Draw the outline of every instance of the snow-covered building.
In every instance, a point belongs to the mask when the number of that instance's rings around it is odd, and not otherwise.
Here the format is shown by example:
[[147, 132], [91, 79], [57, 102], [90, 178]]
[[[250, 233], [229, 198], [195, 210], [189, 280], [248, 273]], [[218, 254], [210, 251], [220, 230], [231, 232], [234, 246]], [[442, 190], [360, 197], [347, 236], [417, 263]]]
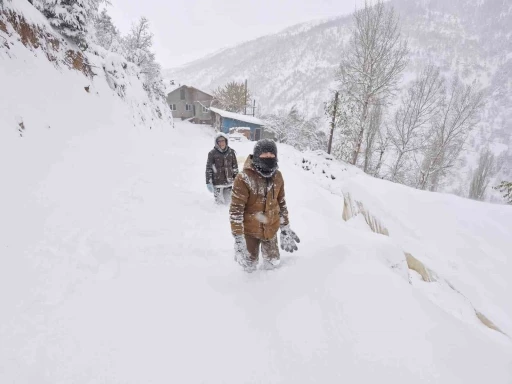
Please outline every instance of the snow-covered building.
[[195, 123], [199, 123], [210, 124], [212, 119], [209, 109], [213, 96], [194, 87], [183, 85], [171, 91], [167, 96], [167, 102], [172, 112], [173, 118], [189, 119]]
[[228, 134], [231, 128], [246, 127], [250, 129], [250, 139], [256, 141], [263, 137], [263, 130], [264, 122], [256, 117], [248, 115], [244, 115], [212, 107], [210, 109], [212, 116], [212, 124], [216, 129]]

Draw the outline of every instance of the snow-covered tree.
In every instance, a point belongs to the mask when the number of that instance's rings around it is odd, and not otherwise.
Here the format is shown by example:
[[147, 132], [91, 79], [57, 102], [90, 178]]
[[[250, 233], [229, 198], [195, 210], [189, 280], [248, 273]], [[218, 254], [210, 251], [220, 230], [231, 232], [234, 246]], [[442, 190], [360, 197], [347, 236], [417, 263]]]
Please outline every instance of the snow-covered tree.
[[354, 28], [348, 45], [342, 53], [342, 59], [336, 76], [340, 86], [340, 93], [347, 95], [351, 100], [359, 105], [360, 114], [357, 119], [357, 137], [351, 160], [351, 164], [357, 164], [358, 157], [362, 149], [365, 131], [368, 127], [368, 121], [372, 107], [379, 104], [386, 105], [396, 88], [407, 62], [408, 51], [407, 43], [401, 36], [399, 20], [392, 6], [380, 0], [371, 6], [367, 0], [364, 7], [354, 13]]
[[385, 133], [382, 129], [383, 125], [383, 109], [381, 105], [375, 105], [370, 109], [368, 120], [368, 128], [366, 129], [364, 141], [364, 159], [363, 168], [364, 172], [373, 175], [377, 166], [375, 162], [374, 156], [378, 150], [380, 162], [378, 163], [379, 169], [382, 164], [382, 160], [386, 147]]
[[288, 144], [300, 150], [326, 150], [327, 138], [325, 133], [318, 128], [318, 119], [314, 118], [310, 119], [300, 112], [296, 106], [287, 111], [282, 110], [275, 114], [268, 115], [263, 117], [266, 129], [275, 135], [275, 139], [279, 142]]
[[87, 47], [86, 36], [93, 18], [97, 15], [99, 6], [106, 1], [100, 0], [35, 0], [33, 3], [46, 17], [57, 30], [72, 40], [81, 47]]
[[425, 137], [431, 121], [435, 114], [440, 113], [442, 91], [444, 86], [444, 78], [441, 76], [439, 68], [431, 64], [429, 64], [421, 71], [419, 75], [406, 90], [402, 95], [399, 106], [394, 115], [394, 119], [389, 126], [388, 132], [394, 155], [389, 177], [391, 181], [409, 184], [410, 171], [413, 167], [413, 157], [425, 144]]
[[150, 94], [162, 99], [165, 98], [165, 85], [161, 73], [161, 65], [154, 60], [153, 60], [143, 65], [142, 71], [145, 77], [144, 87]]
[[484, 101], [484, 93], [476, 88], [476, 84], [465, 85], [455, 76], [450, 87], [443, 95], [439, 112], [432, 119], [431, 128], [427, 135], [428, 141], [424, 147], [423, 155], [420, 162], [415, 186], [421, 189], [436, 191], [441, 181], [455, 166], [463, 149], [469, 134], [479, 121], [478, 117]]
[[374, 157], [376, 157], [376, 163], [374, 166], [372, 163], [372, 175], [376, 177], [384, 177], [381, 174], [382, 166], [384, 165], [385, 161], [384, 155], [388, 150], [390, 146], [390, 138], [387, 133], [387, 129], [382, 128], [378, 130], [376, 142], [374, 150]]
[[150, 30], [150, 25], [147, 18], [141, 17], [139, 21], [133, 24], [129, 33], [123, 40], [124, 44], [126, 59], [141, 68], [141, 71], [144, 76], [144, 87], [147, 92], [158, 97], [165, 97], [165, 88], [161, 74], [161, 67], [156, 61], [155, 54], [152, 50], [153, 42], [153, 34]]
[[[336, 98], [336, 92], [330, 102], [325, 104], [325, 114], [330, 119], [332, 138], [332, 153], [335, 157], [348, 162], [352, 162], [354, 150], [357, 146], [359, 130], [357, 129], [360, 115], [360, 105], [352, 99], [347, 94], [339, 94]], [[365, 129], [363, 142], [361, 146], [361, 151], [365, 154], [360, 165], [366, 173], [376, 175], [382, 166], [384, 158], [384, 154], [387, 150], [389, 141], [386, 134], [383, 130], [383, 107], [379, 104], [371, 106], [367, 122], [367, 129]]]
[[336, 129], [337, 122], [339, 103], [339, 92], [335, 91], [333, 96], [330, 102], [325, 103], [324, 112], [330, 120], [330, 130], [328, 142], [327, 153], [331, 155], [333, 138], [335, 127]]
[[469, 194], [469, 198], [483, 201], [485, 197], [485, 193], [490, 181], [490, 178], [494, 175], [495, 169], [496, 164], [495, 157], [489, 149], [486, 149], [481, 151], [477, 168], [473, 171], [470, 186]]
[[111, 18], [108, 14], [106, 9], [104, 8], [98, 16], [94, 20], [95, 35], [99, 45], [108, 50], [112, 48], [115, 42], [119, 39], [120, 35], [118, 29], [114, 25]]
[[126, 48], [126, 57], [131, 62], [142, 68], [148, 63], [154, 61], [156, 55], [151, 50], [153, 43], [153, 34], [150, 30], [150, 25], [148, 19], [142, 16], [137, 23], [133, 23], [130, 31], [124, 40]]
[[249, 89], [246, 90], [245, 83], [241, 82], [231, 81], [222, 87], [218, 87], [213, 93], [214, 98], [212, 105], [231, 112], [240, 113], [244, 112], [246, 107], [251, 103], [251, 94]]
[[337, 98], [333, 96], [330, 101], [325, 104], [325, 113], [331, 124], [334, 122], [334, 126], [331, 153], [337, 158], [346, 162], [350, 162], [357, 143], [358, 134], [357, 125], [357, 119], [360, 114], [359, 104], [345, 94], [339, 93]]

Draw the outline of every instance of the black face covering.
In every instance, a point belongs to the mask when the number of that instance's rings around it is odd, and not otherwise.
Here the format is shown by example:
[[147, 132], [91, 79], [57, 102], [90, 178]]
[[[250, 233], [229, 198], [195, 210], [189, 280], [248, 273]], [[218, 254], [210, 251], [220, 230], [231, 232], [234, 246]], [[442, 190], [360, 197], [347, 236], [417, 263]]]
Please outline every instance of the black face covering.
[[264, 158], [257, 157], [253, 158], [253, 164], [259, 173], [266, 177], [270, 177], [274, 174], [277, 169], [277, 158]]
[[[274, 141], [269, 139], [260, 139], [256, 144], [254, 148], [253, 155], [253, 165], [256, 170], [260, 174], [265, 177], [272, 177], [275, 173], [278, 167], [277, 149], [276, 145]], [[271, 153], [276, 156], [273, 158], [260, 158], [259, 156], [264, 153]]]

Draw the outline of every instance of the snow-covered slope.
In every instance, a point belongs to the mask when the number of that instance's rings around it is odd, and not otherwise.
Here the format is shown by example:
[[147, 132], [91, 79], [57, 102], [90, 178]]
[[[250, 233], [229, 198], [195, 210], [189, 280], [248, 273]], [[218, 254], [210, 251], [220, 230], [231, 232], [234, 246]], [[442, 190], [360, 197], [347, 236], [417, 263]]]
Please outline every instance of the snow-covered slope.
[[299, 154], [295, 152], [290, 160], [305, 170], [305, 178], [314, 180], [327, 190], [344, 198], [344, 215], [351, 223], [353, 213], [365, 212], [369, 219], [365, 221], [361, 213], [356, 219], [365, 222], [375, 219], [378, 223], [377, 231], [385, 232], [393, 243], [422, 263], [429, 272], [430, 283], [415, 281], [416, 273], [411, 273], [413, 285], [424, 291], [431, 299], [453, 315], [469, 322], [478, 321], [475, 312], [485, 315], [508, 335], [512, 334], [512, 304], [509, 299], [512, 292], [508, 277], [512, 275], [510, 251], [512, 244], [511, 233], [512, 207], [487, 204], [446, 194], [419, 191], [397, 184], [369, 177], [356, 168], [333, 160], [327, 155], [320, 153]]
[[[502, 258], [509, 244], [505, 233], [479, 232], [481, 246], [470, 260], [457, 251], [444, 261], [445, 255], [427, 252], [437, 247], [449, 253], [484, 219], [481, 211], [464, 223], [449, 223], [464, 231], [451, 238], [421, 232], [420, 218], [410, 217], [426, 203], [407, 188], [405, 194], [411, 213], [390, 210], [396, 200], [386, 199], [380, 204], [381, 194], [396, 187], [386, 182], [379, 182], [339, 164], [312, 175], [314, 155], [309, 153], [312, 169], [304, 171], [301, 153], [280, 145], [281, 168], [285, 177], [292, 226], [302, 239], [299, 252], [284, 256], [281, 269], [245, 274], [233, 260], [227, 207], [216, 207], [203, 182], [204, 158], [211, 146], [211, 130], [178, 121], [174, 131], [92, 130], [64, 144], [47, 139], [38, 140], [47, 150], [38, 152], [41, 164], [53, 155], [50, 168], [36, 167], [24, 160], [10, 166], [23, 178], [10, 178], [12, 196], [1, 196], [2, 226], [0, 353], [0, 382], [68, 383], [113, 382], [131, 383], [202, 382], [220, 383], [261, 382], [396, 382], [479, 383], [485, 380], [506, 384], [511, 379], [512, 344], [509, 338], [484, 326], [466, 309], [462, 295], [452, 295], [434, 282], [431, 288], [407, 271], [403, 249], [429, 260], [441, 277], [472, 278], [472, 287], [453, 285], [469, 298], [487, 297], [488, 302], [471, 302], [506, 331], [510, 331], [510, 280], [500, 280], [510, 272]], [[338, 182], [373, 209], [390, 228], [390, 237], [372, 233], [359, 215], [345, 223], [342, 219], [343, 198], [334, 182]], [[446, 224], [442, 214], [449, 200], [452, 212], [466, 208], [467, 201], [433, 194], [428, 210]], [[497, 227], [512, 219], [511, 209], [498, 214], [488, 204], [481, 204], [488, 222]], [[34, 157], [34, 146], [18, 145], [16, 160]], [[234, 145], [240, 157], [251, 151], [252, 142]], [[488, 269], [471, 268], [477, 257]], [[492, 275], [504, 293], [499, 293], [496, 285], [486, 286]], [[408, 243], [403, 243], [402, 233], [412, 233]], [[376, 193], [356, 191], [360, 185]], [[424, 245], [426, 252], [419, 252], [413, 245]]]
[[248, 85], [256, 100], [259, 114], [267, 114], [281, 108], [291, 108], [294, 104], [309, 115], [321, 114], [329, 87], [333, 80], [334, 72], [339, 62], [339, 54], [344, 41], [348, 39], [350, 16], [319, 23], [306, 23], [287, 29], [280, 33], [259, 38], [219, 52], [175, 69], [169, 69], [164, 72], [167, 78], [181, 84], [193, 85], [205, 90], [213, 91], [217, 87], [225, 84], [229, 81], [248, 79]]
[[[280, 166], [285, 178], [292, 227], [302, 239], [298, 253], [282, 255], [281, 269], [245, 274], [234, 261], [227, 208], [215, 206], [204, 184], [204, 165], [214, 134], [210, 128], [177, 121], [175, 128], [157, 116], [136, 78], [127, 75], [124, 99], [99, 74], [92, 82], [79, 71], [55, 66], [37, 49], [29, 50], [14, 38], [8, 53], [0, 51], [0, 85], [9, 92], [0, 92], [0, 328], [0, 383], [298, 383], [307, 382], [482, 383], [509, 384], [512, 376], [510, 255], [511, 207], [498, 207], [445, 195], [419, 192], [364, 175], [358, 170], [315, 153], [302, 154], [287, 146], [279, 145]], [[436, 281], [428, 283], [407, 268], [406, 251], [431, 269]], [[389, 231], [389, 237], [374, 233], [358, 211], [365, 209]], [[234, 143], [240, 158], [251, 152], [253, 142]], [[502, 333], [488, 328], [477, 318], [475, 310], [487, 317]], [[348, 197], [361, 203], [342, 219]]]
[[27, 1], [7, 1], [0, 10], [0, 71], [2, 91], [2, 98], [0, 120], [2, 127], [0, 135], [11, 136], [31, 136], [61, 130], [68, 134], [114, 123], [111, 119], [115, 116], [111, 108], [122, 108], [126, 110], [122, 115], [126, 126], [140, 125], [146, 129], [172, 125], [172, 117], [168, 107], [163, 101], [150, 96], [144, 91], [139, 68], [119, 55], [105, 50], [98, 46], [90, 47], [87, 52], [83, 52], [75, 45], [53, 30], [46, 18]]

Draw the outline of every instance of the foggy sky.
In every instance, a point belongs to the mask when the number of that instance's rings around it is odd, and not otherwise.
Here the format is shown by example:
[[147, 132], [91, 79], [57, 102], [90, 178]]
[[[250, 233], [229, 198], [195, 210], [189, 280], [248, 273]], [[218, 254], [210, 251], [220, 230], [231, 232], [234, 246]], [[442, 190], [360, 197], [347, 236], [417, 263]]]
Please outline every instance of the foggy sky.
[[352, 13], [361, 0], [222, 0], [215, 1], [205, 0], [146, 0], [142, 1], [112, 0], [112, 5], [107, 10], [122, 33], [129, 31], [131, 23], [144, 16], [150, 21], [155, 43], [154, 48], [159, 62], [165, 68], [177, 66], [201, 57], [207, 54], [228, 46], [279, 31], [297, 23], [338, 16]]

